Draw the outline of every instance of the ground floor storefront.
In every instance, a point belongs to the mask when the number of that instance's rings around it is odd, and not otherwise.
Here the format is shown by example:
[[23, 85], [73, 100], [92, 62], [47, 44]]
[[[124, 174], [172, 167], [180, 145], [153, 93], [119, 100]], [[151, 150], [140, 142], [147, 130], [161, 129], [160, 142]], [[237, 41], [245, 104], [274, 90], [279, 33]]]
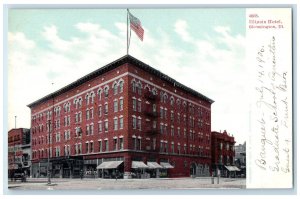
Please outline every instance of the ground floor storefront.
[[217, 165], [212, 165], [212, 172], [213, 176], [218, 176], [228, 178], [228, 177], [233, 178], [237, 177], [237, 173], [240, 172], [240, 169], [233, 165], [227, 165], [219, 164], [215, 164]]
[[131, 178], [162, 178], [166, 177], [170, 178], [177, 177], [191, 177], [210, 176], [211, 167], [210, 164], [210, 158], [202, 158], [198, 156], [176, 155], [157, 153], [152, 153], [140, 151], [124, 151], [122, 152], [106, 153], [72, 156], [65, 157], [51, 158], [48, 164], [48, 159], [44, 159], [37, 162], [32, 162], [32, 177], [36, 178], [47, 177], [48, 167], [49, 165], [49, 173], [52, 178], [122, 178], [126, 179]]

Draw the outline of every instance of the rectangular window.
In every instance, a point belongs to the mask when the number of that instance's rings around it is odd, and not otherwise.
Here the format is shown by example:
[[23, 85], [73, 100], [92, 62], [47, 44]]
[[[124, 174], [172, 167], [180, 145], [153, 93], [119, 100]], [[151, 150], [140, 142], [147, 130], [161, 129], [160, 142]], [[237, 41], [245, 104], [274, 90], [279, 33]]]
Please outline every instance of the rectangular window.
[[141, 103], [142, 105], [141, 101], [138, 101], [138, 112], [141, 112]]
[[156, 138], [153, 138], [152, 143], [153, 150], [156, 150]]
[[119, 138], [119, 149], [122, 150], [123, 150], [124, 146], [123, 138]]
[[176, 153], [180, 154], [180, 148], [181, 148], [179, 144], [178, 147], [178, 152]]
[[86, 113], [86, 120], [89, 120], [89, 110], [87, 108]]
[[119, 103], [120, 101], [119, 105], [120, 107], [120, 111], [124, 110], [123, 109], [123, 99], [120, 99]]
[[171, 152], [174, 153], [174, 143], [172, 143], [171, 146]]
[[160, 152], [163, 152], [164, 148], [163, 146], [163, 142], [160, 142]]
[[156, 129], [157, 127], [157, 121], [153, 121], [153, 126], [152, 124], [153, 129]]
[[105, 121], [105, 132], [108, 132], [108, 121]]
[[94, 110], [95, 109], [91, 108], [90, 113], [90, 118], [93, 119], [94, 117]]
[[160, 118], [163, 119], [164, 113], [164, 111], [162, 107], [160, 109]]
[[[75, 117], [75, 123], [79, 122], [78, 121], [78, 114], [76, 112]], [[57, 126], [58, 126], [58, 125], [57, 124]]]
[[174, 122], [174, 113], [175, 112], [171, 111], [171, 122]]
[[123, 129], [123, 117], [121, 117], [120, 119], [119, 117], [120, 129]]
[[142, 139], [138, 138], [137, 144], [136, 148], [137, 146], [137, 150], [141, 150], [141, 140]]
[[83, 113], [79, 112], [79, 122], [82, 122], [82, 114]]
[[86, 135], [89, 135], [89, 125], [87, 125], [86, 128]]
[[99, 133], [102, 132], [102, 122], [99, 122], [98, 125], [98, 131]]
[[141, 118], [138, 118], [138, 129], [141, 130], [141, 125], [142, 121], [141, 123]]
[[114, 102], [114, 112], [118, 112], [118, 101], [116, 99]]
[[137, 146], [136, 139], [137, 138], [132, 138], [133, 145], [133, 149], [136, 150], [137, 148], [137, 147], [136, 144]]
[[93, 135], [94, 133], [94, 125], [90, 125], [90, 134]]
[[178, 113], [177, 116], [177, 122], [180, 123], [180, 113]]
[[118, 119], [116, 117], [114, 120], [114, 130], [118, 130]]
[[134, 125], [132, 126], [134, 130], [135, 128], [136, 130], [136, 117], [131, 118], [133, 119], [133, 123], [132, 124]]
[[78, 150], [79, 154], [83, 153], [82, 152], [82, 146], [80, 142]]
[[133, 99], [133, 111], [136, 111], [136, 99]]
[[165, 119], [167, 119], [167, 109], [165, 109], [164, 114]]
[[117, 139], [114, 139], [114, 150], [117, 150], [117, 146], [118, 142], [117, 144]]
[[100, 141], [102, 140], [98, 141], [99, 147], [99, 152], [102, 152], [102, 141]]
[[106, 102], [105, 107], [105, 114], [108, 114], [108, 104]]
[[101, 117], [102, 115], [102, 106], [99, 106], [98, 109], [98, 116]]
[[154, 104], [152, 105], [153, 113], [156, 113], [156, 104]]
[[180, 135], [180, 127], [178, 127], [178, 132], [177, 133], [179, 137]]
[[89, 143], [87, 141], [86, 145], [85, 149], [86, 147], [86, 153], [89, 153]]
[[105, 140], [105, 151], [109, 151], [109, 145], [108, 140]]
[[174, 127], [171, 127], [171, 136], [174, 136]]
[[92, 142], [90, 142], [90, 153], [93, 153], [94, 151], [94, 143]]
[[162, 123], [160, 126], [160, 133], [163, 134], [164, 130], [164, 125]]

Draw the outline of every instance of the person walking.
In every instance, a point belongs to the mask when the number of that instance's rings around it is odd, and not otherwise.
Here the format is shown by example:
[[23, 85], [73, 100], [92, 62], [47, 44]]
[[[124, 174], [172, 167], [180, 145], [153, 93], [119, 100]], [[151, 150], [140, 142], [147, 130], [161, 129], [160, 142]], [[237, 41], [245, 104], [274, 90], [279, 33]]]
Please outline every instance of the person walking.
[[82, 181], [83, 178], [83, 170], [81, 168], [80, 173], [80, 177]]

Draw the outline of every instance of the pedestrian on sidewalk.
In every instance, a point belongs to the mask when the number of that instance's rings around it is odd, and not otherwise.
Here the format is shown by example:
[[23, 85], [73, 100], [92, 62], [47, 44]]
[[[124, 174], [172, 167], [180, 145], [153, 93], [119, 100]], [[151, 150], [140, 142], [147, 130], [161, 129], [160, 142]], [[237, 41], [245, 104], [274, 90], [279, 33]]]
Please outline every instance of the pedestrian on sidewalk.
[[80, 173], [80, 177], [82, 181], [83, 178], [83, 170], [81, 168]]

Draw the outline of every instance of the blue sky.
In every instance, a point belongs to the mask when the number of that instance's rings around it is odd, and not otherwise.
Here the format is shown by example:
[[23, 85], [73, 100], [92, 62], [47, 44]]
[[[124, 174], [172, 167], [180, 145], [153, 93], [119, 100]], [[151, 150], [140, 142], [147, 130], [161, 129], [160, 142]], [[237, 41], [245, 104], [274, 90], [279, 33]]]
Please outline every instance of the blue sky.
[[[140, 19], [145, 30], [143, 43], [132, 33], [130, 50], [129, 54], [161, 71], [216, 101], [212, 107], [212, 129], [217, 131], [225, 129], [236, 137], [238, 143], [244, 142], [246, 134], [249, 130], [249, 106], [247, 94], [245, 90], [247, 86], [246, 78], [245, 53], [245, 9], [239, 8], [227, 9], [132, 9], [131, 13]], [[126, 54], [126, 9], [10, 9], [8, 14], [8, 42], [9, 46], [8, 69], [9, 102], [8, 113], [9, 129], [14, 128], [14, 116], [18, 115], [18, 127], [30, 127], [30, 111], [26, 105], [64, 86], [110, 62]], [[55, 86], [50, 86], [53, 81]]]

